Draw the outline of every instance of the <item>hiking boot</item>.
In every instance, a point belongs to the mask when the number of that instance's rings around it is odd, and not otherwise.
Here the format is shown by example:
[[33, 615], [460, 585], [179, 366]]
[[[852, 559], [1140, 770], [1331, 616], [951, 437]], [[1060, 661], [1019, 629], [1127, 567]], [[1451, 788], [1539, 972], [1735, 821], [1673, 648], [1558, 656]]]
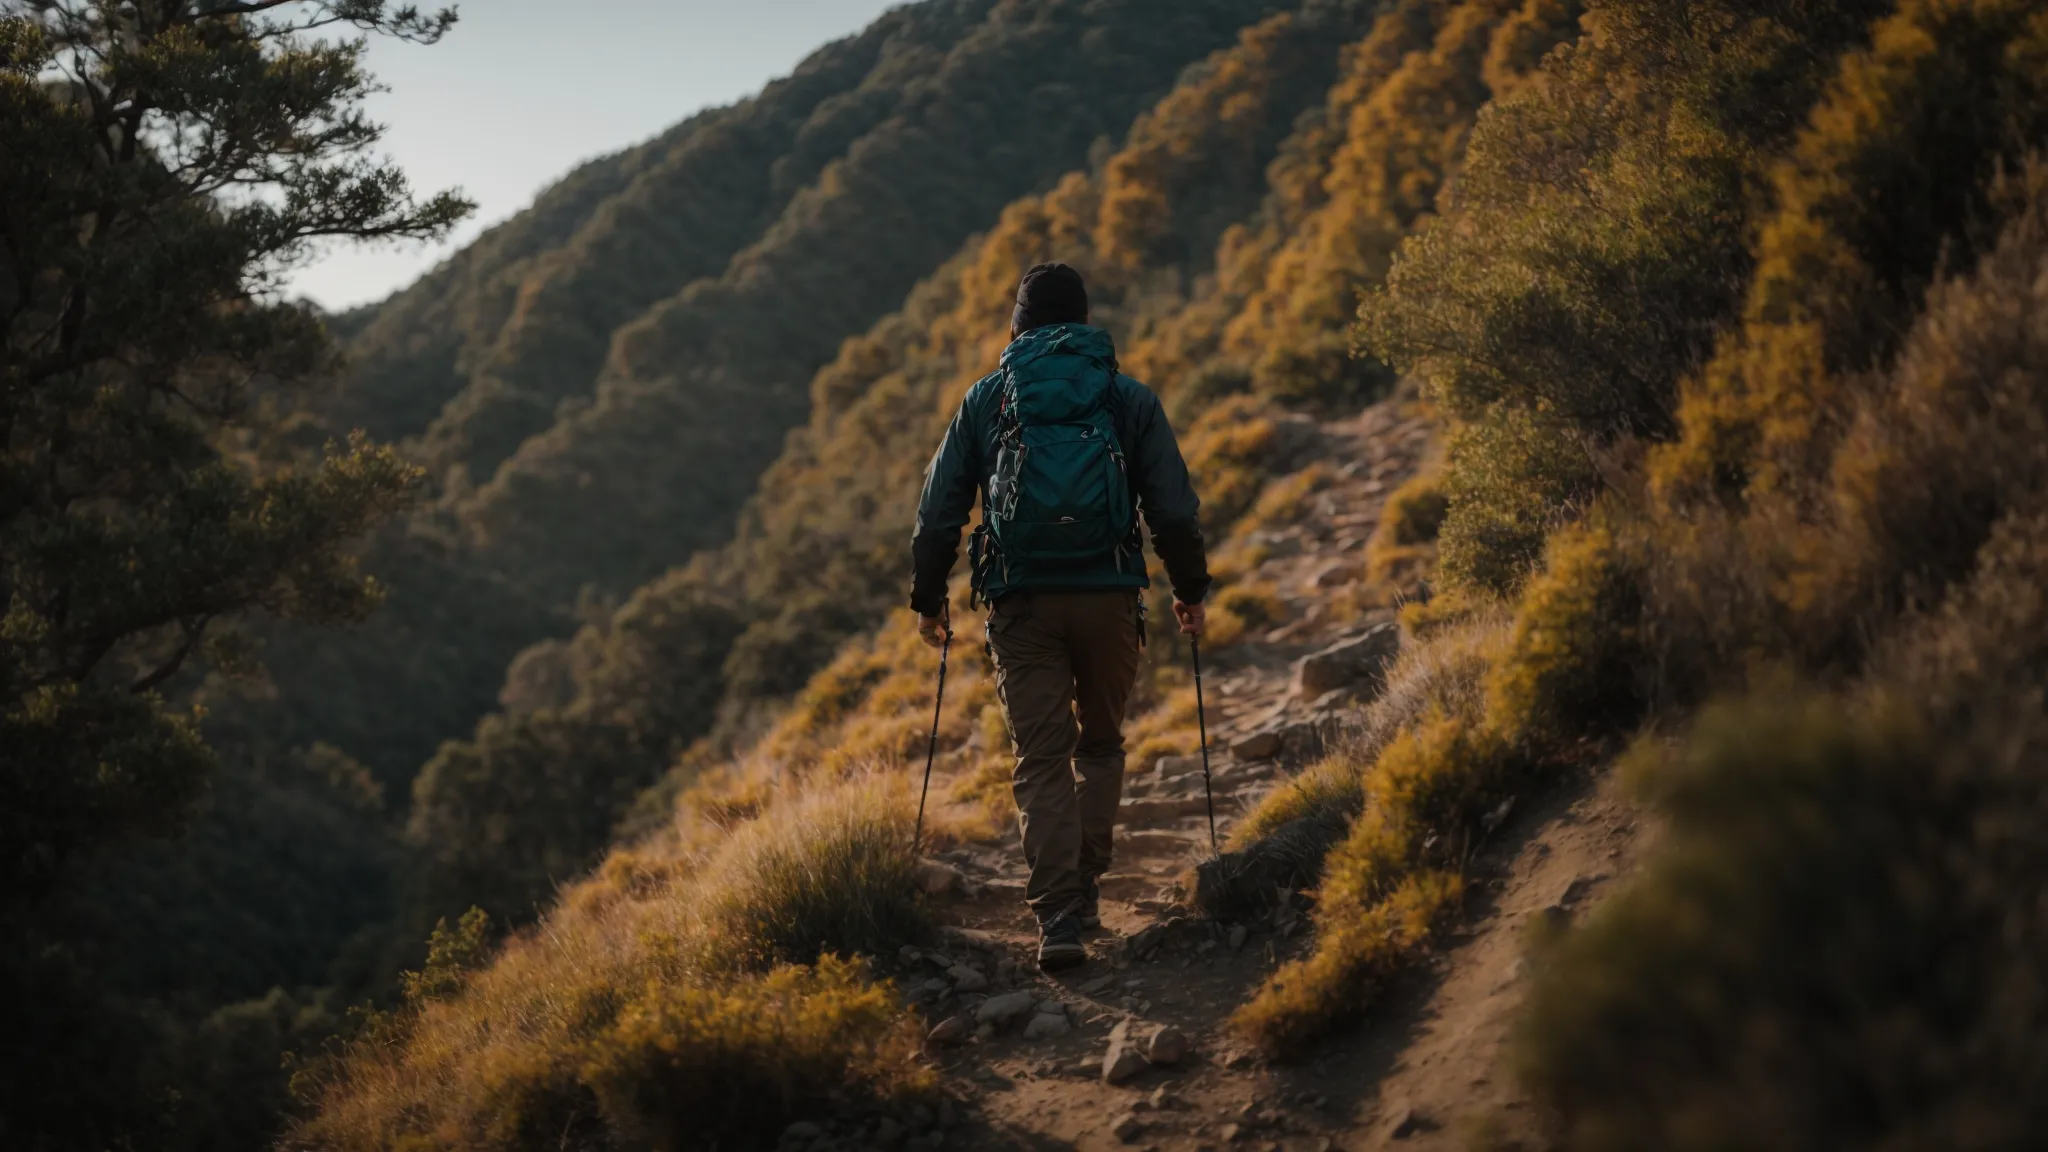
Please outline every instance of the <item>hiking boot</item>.
[[1081, 939], [1081, 924], [1077, 913], [1080, 906], [1078, 902], [1042, 926], [1038, 960], [1040, 970], [1049, 971], [1073, 967], [1086, 961], [1087, 955]]
[[1099, 879], [1091, 877], [1086, 892], [1076, 904], [1075, 915], [1081, 928], [1091, 930], [1101, 928], [1100, 907], [1100, 888]]

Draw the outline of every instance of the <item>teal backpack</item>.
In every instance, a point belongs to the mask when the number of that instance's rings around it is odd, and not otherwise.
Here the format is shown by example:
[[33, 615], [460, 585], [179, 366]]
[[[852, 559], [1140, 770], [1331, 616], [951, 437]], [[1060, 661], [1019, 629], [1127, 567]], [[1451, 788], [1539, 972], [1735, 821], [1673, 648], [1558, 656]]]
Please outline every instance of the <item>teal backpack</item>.
[[1110, 558], [1121, 571], [1124, 546], [1133, 532], [1135, 512], [1122, 449], [1116, 434], [1110, 402], [1117, 372], [1113, 362], [1106, 372], [1090, 371], [1081, 378], [1061, 377], [1021, 379], [1013, 368], [1004, 371], [997, 458], [988, 488], [988, 514], [985, 519], [996, 562], [1008, 573], [1020, 569], [1042, 573]]

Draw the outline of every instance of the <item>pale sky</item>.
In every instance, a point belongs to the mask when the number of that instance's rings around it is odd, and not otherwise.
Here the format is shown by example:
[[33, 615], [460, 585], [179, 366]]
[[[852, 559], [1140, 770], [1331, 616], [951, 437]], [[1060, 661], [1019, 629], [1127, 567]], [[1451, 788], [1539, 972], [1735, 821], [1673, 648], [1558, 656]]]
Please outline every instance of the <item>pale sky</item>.
[[[372, 98], [369, 111], [388, 128], [383, 147], [422, 192], [460, 186], [479, 208], [448, 244], [383, 246], [330, 251], [294, 275], [291, 291], [335, 310], [381, 298], [415, 279], [490, 224], [514, 214], [576, 163], [642, 141], [702, 108], [732, 103], [791, 71], [813, 49], [860, 29], [902, 0], [454, 0], [461, 20], [445, 40], [428, 48], [374, 37], [367, 56], [370, 69], [390, 91]], [[424, 10], [446, 6], [433, 0], [418, 0]]]

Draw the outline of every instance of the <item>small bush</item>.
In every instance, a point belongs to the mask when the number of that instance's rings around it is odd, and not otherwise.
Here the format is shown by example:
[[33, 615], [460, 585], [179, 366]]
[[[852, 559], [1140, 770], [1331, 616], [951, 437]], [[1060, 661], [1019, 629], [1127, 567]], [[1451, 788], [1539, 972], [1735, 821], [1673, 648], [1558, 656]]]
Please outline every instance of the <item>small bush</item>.
[[1462, 894], [1461, 867], [1465, 852], [1480, 829], [1480, 818], [1523, 762], [1504, 742], [1465, 720], [1435, 712], [1391, 741], [1365, 776], [1363, 813], [1328, 859], [1318, 899], [1314, 951], [1276, 972], [1258, 994], [1232, 1017], [1232, 1027], [1263, 1050], [1288, 1056], [1359, 1012], [1376, 989], [1457, 907]]
[[1550, 542], [1546, 569], [1527, 589], [1518, 608], [1508, 649], [1488, 679], [1489, 719], [1504, 736], [1529, 749], [1547, 748], [1588, 736], [1626, 731], [1643, 713], [1641, 620], [1642, 610], [1638, 570], [1624, 548], [1618, 515], [1596, 515], [1584, 523], [1562, 531]]
[[705, 877], [712, 893], [706, 913], [716, 965], [760, 968], [772, 963], [809, 963], [826, 951], [877, 954], [923, 934], [929, 925], [914, 896], [911, 830], [901, 789], [886, 789], [876, 781], [824, 791], [822, 796], [778, 809], [772, 817], [745, 825], [722, 852], [719, 865]]
[[1426, 473], [1412, 478], [1391, 494], [1386, 503], [1380, 527], [1389, 545], [1406, 547], [1428, 544], [1437, 539], [1449, 508], [1449, 498], [1438, 475]]
[[1127, 761], [1135, 772], [1145, 770], [1160, 757], [1189, 754], [1198, 750], [1197, 701], [1194, 687], [1190, 684], [1170, 689], [1158, 707], [1139, 716], [1126, 726]]
[[1327, 464], [1317, 462], [1297, 472], [1279, 478], [1268, 484], [1256, 503], [1239, 524], [1236, 532], [1241, 535], [1247, 528], [1266, 528], [1298, 523], [1309, 517], [1315, 510], [1314, 496], [1329, 486], [1336, 474]]
[[1232, 852], [1251, 852], [1285, 828], [1300, 827], [1302, 820], [1331, 830], [1330, 838], [1316, 854], [1317, 872], [1321, 856], [1362, 811], [1365, 803], [1363, 776], [1369, 761], [1349, 747], [1330, 752], [1264, 796], [1233, 830], [1228, 841]]
[[1366, 709], [1359, 727], [1328, 755], [1272, 791], [1238, 825], [1230, 837], [1233, 850], [1246, 852], [1283, 826], [1309, 817], [1335, 828], [1334, 841], [1365, 807], [1365, 776], [1387, 744], [1434, 712], [1477, 724], [1483, 720], [1484, 678], [1506, 635], [1506, 618], [1495, 610], [1421, 642], [1406, 644], [1388, 673], [1386, 690]]
[[[910, 881], [907, 798], [901, 784], [867, 779], [814, 788], [801, 803], [774, 796], [766, 815], [733, 831], [702, 824], [703, 843], [669, 842], [615, 854], [597, 876], [571, 889], [537, 931], [512, 939], [488, 967], [449, 981], [346, 1049], [311, 1090], [319, 1110], [290, 1133], [284, 1147], [355, 1152], [390, 1149], [514, 1152], [537, 1147], [749, 1147], [833, 1093], [883, 1102], [916, 1086], [915, 1041], [896, 1020], [892, 993], [831, 954], [892, 949], [924, 928]], [[443, 939], [444, 959], [453, 962], [471, 950], [463, 932]], [[780, 964], [790, 958], [818, 961], [813, 969]]]
[[1520, 1074], [1559, 1121], [1564, 1146], [1582, 1150], [2025, 1148], [2048, 1142], [2048, 988], [2043, 961], [2048, 933], [2048, 807], [2048, 741], [2037, 705], [1990, 709], [1999, 719], [1965, 740], [1933, 742], [1906, 699], [1880, 699], [1860, 710], [1782, 690], [1775, 698], [1709, 710], [1679, 755], [1647, 774], [1669, 828], [1641, 878], [1545, 954], [1517, 1038]]
[[1409, 589], [1417, 585], [1436, 560], [1438, 538], [1449, 509], [1449, 500], [1440, 471], [1427, 471], [1410, 478], [1387, 498], [1380, 521], [1366, 546], [1366, 581]]
[[929, 1076], [915, 1061], [921, 1039], [889, 988], [871, 983], [854, 963], [825, 957], [814, 967], [782, 967], [740, 989], [687, 985], [653, 986], [589, 1050], [580, 1073], [616, 1140], [662, 1149], [768, 1146], [793, 1118], [824, 1110], [838, 1095], [878, 1103], [902, 1098], [925, 1086]]
[[1249, 393], [1252, 389], [1252, 376], [1248, 369], [1227, 361], [1209, 361], [1185, 378], [1183, 382], [1166, 393], [1165, 403], [1171, 423], [1182, 428], [1197, 419], [1204, 411], [1229, 398]]
[[1220, 649], [1238, 642], [1253, 633], [1268, 629], [1285, 620], [1286, 611], [1276, 589], [1271, 584], [1252, 583], [1227, 586], [1212, 599], [1203, 639], [1211, 649]]
[[1274, 464], [1278, 445], [1277, 429], [1271, 404], [1251, 395], [1233, 395], [1210, 408], [1184, 434], [1182, 444], [1191, 473], [1202, 478], [1203, 524], [1211, 529], [1227, 525], [1253, 506]]
[[1290, 405], [1329, 411], [1354, 410], [1388, 392], [1397, 380], [1397, 375], [1378, 359], [1356, 356], [1349, 339], [1342, 332], [1324, 332], [1302, 345], [1277, 345], [1270, 347], [1255, 366], [1253, 376], [1257, 390]]
[[1503, 596], [1515, 593], [1536, 569], [1548, 534], [1591, 497], [1598, 479], [1588, 454], [1571, 427], [1505, 407], [1476, 422], [1457, 427], [1449, 437], [1443, 489], [1446, 506], [1437, 537], [1440, 570], [1444, 584]]

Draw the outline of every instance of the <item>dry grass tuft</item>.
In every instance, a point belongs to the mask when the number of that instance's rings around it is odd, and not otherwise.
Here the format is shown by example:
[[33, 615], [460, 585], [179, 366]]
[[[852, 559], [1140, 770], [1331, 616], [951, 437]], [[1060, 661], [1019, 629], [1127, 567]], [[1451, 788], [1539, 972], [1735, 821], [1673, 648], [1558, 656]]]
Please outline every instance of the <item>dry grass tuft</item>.
[[884, 1107], [921, 1088], [915, 1044], [888, 988], [836, 955], [891, 947], [920, 933], [925, 923], [911, 892], [907, 793], [902, 780], [870, 775], [823, 787], [719, 839], [714, 828], [693, 844], [684, 834], [616, 856], [598, 875], [569, 891], [556, 911], [446, 998], [428, 1001], [349, 1048], [317, 1095], [318, 1112], [291, 1133], [285, 1146], [300, 1149], [522, 1149], [540, 1146], [599, 1147], [645, 1140], [661, 1146], [756, 1143], [837, 1091]]
[[1505, 645], [1507, 621], [1496, 611], [1405, 649], [1390, 672], [1387, 690], [1366, 711], [1364, 725], [1331, 753], [1269, 795], [1237, 826], [1224, 859], [1197, 873], [1196, 902], [1209, 914], [1228, 919], [1256, 914], [1269, 904], [1277, 885], [1302, 886], [1325, 874], [1325, 858], [1370, 807], [1397, 799], [1384, 791], [1380, 765], [1389, 747], [1432, 717], [1454, 717], [1460, 724], [1477, 724], [1482, 714], [1484, 676]]

